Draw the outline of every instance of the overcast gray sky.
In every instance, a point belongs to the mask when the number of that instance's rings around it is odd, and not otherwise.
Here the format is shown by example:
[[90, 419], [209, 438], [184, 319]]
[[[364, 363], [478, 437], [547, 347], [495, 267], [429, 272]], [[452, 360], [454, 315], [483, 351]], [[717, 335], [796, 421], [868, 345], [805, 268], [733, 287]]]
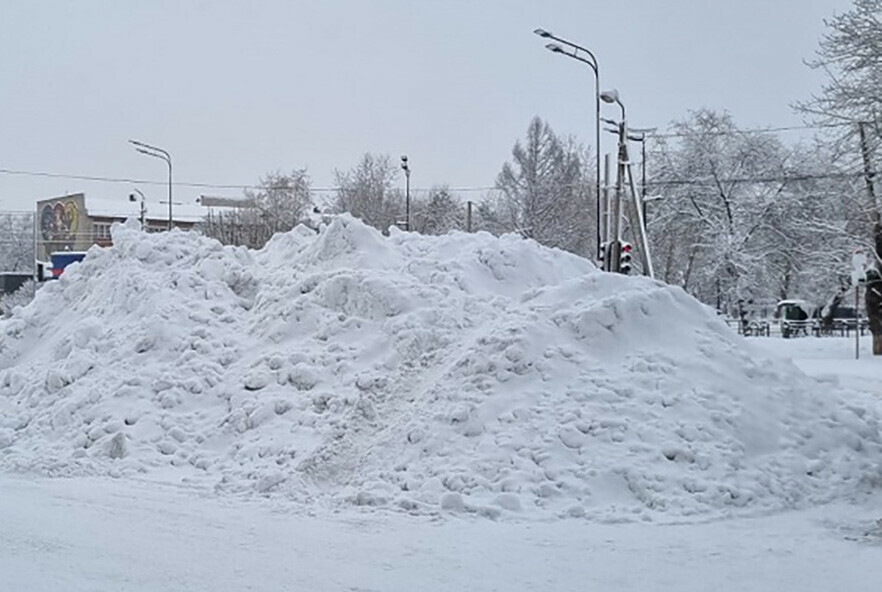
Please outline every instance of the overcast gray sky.
[[[175, 181], [220, 184], [251, 184], [268, 171], [307, 167], [316, 187], [332, 186], [334, 169], [350, 168], [365, 151], [410, 156], [414, 188], [445, 182], [455, 187], [489, 187], [534, 114], [548, 120], [556, 132], [593, 144], [593, 78], [587, 67], [543, 49], [544, 41], [530, 32], [540, 26], [591, 49], [600, 61], [602, 85], [619, 89], [633, 127], [663, 127], [699, 107], [730, 111], [738, 124], [749, 128], [801, 124], [789, 105], [817, 90], [822, 78], [803, 64], [814, 52], [826, 18], [850, 8], [850, 0], [489, 0], [141, 1], [2, 1], [0, 9], [0, 169], [165, 181], [165, 164], [135, 152], [126, 142], [131, 137], [166, 148], [174, 157]], [[35, 200], [76, 191], [124, 200], [133, 187], [131, 183], [103, 183], [0, 173], [0, 210], [31, 209]], [[239, 196], [241, 190], [180, 187], [175, 198], [190, 203], [200, 194]], [[150, 202], [164, 198], [164, 186], [141, 184]]]

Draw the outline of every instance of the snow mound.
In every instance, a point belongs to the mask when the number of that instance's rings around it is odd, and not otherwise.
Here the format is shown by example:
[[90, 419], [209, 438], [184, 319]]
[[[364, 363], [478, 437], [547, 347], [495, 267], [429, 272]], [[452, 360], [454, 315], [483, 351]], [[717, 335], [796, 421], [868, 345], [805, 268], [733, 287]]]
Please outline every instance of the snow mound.
[[302, 227], [276, 237], [261, 251], [229, 247], [189, 232], [147, 234], [116, 224], [112, 248], [94, 248], [0, 327], [0, 468], [56, 475], [103, 474], [180, 480], [226, 492], [271, 495], [304, 502], [395, 508], [413, 512], [460, 512], [486, 516], [567, 516], [619, 520], [766, 511], [831, 500], [882, 485], [880, 421], [877, 411], [844, 401], [784, 361], [769, 359], [728, 330], [715, 314], [679, 289], [649, 280], [601, 273], [581, 258], [511, 236], [457, 233], [434, 238], [393, 231], [389, 238], [344, 215], [317, 233]]

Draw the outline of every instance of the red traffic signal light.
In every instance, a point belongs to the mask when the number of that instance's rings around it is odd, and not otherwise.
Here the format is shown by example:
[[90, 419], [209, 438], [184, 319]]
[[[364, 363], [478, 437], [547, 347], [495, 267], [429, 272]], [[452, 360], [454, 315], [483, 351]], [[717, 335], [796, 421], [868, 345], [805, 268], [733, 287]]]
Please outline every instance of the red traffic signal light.
[[633, 247], [630, 243], [625, 242], [621, 243], [621, 248], [619, 262], [619, 272], [626, 275], [630, 273], [632, 268], [632, 251]]

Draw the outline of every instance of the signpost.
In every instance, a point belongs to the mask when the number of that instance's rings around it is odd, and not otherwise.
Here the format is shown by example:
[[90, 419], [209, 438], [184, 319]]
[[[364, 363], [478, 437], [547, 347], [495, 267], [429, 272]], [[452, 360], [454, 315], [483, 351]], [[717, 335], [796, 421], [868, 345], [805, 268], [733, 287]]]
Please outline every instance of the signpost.
[[866, 282], [866, 275], [867, 255], [863, 250], [859, 249], [852, 254], [852, 270], [851, 274], [852, 284], [855, 290], [855, 358], [859, 360], [860, 344], [860, 333], [861, 333], [859, 308], [860, 300], [859, 296], [860, 292], [860, 286]]

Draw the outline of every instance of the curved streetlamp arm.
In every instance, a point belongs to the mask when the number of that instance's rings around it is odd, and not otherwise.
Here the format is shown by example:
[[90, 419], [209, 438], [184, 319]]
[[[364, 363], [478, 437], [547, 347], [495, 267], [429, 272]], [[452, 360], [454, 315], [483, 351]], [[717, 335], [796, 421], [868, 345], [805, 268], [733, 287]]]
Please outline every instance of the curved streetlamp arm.
[[[588, 55], [593, 62], [592, 66], [596, 71], [598, 62], [595, 55], [590, 50], [572, 42], [556, 36], [548, 31], [541, 29], [535, 29], [534, 33], [544, 38], [552, 39], [577, 51], [581, 51]], [[575, 57], [575, 51], [574, 52], [573, 57]], [[579, 61], [585, 61], [584, 59]]]
[[140, 148], [136, 148], [137, 151], [143, 154], [161, 159], [170, 165], [170, 157], [167, 153], [163, 154], [159, 154], [146, 150]]
[[130, 143], [136, 146], [138, 151], [146, 153], [144, 149], [152, 150], [159, 153], [163, 155], [168, 159], [172, 158], [168, 152], [161, 148], [151, 145], [135, 140], [129, 140]]
[[596, 63], [588, 60], [578, 55], [575, 51], [571, 53], [561, 50], [562, 51], [551, 50], [586, 64], [593, 70], [596, 75], [598, 74], [598, 68]]

